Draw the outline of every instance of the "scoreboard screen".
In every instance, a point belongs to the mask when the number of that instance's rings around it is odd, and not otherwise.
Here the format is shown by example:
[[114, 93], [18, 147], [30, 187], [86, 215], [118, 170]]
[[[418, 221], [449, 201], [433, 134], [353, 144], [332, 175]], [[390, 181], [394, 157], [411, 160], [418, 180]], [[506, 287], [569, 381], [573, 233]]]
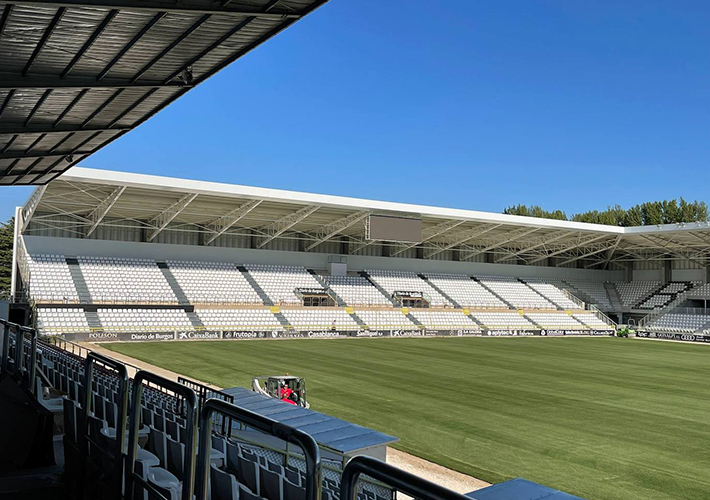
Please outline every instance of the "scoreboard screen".
[[366, 238], [370, 240], [380, 240], [413, 243], [417, 243], [422, 241], [422, 223], [420, 219], [400, 217], [376, 215], [370, 215]]

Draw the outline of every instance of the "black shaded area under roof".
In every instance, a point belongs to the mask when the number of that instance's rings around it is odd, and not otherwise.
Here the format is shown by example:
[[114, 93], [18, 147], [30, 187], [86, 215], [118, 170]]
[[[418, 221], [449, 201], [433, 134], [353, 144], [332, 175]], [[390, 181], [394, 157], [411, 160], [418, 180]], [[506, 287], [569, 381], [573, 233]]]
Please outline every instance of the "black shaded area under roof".
[[45, 184], [109, 143], [136, 127], [189, 90], [329, 0], [185, 0], [177, 1], [155, 0], [22, 0], [17, 2], [0, 1], [0, 185]]
[[286, 403], [274, 398], [258, 394], [248, 389], [239, 387], [222, 390], [234, 397], [234, 404], [253, 412], [299, 429], [313, 436], [320, 446], [342, 454], [350, 454], [354, 452], [375, 446], [385, 445], [398, 441], [398, 438], [321, 413]]

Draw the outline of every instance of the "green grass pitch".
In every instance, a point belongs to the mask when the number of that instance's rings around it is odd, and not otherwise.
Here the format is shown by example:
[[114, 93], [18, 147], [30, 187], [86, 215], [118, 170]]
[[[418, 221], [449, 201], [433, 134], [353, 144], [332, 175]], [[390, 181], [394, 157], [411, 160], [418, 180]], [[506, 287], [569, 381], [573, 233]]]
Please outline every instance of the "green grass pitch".
[[710, 499], [710, 350], [707, 346], [607, 338], [415, 338], [409, 339], [295, 340], [104, 344], [110, 349], [222, 387], [247, 386], [254, 375], [293, 374], [306, 377], [311, 408], [400, 437], [399, 449], [493, 483], [520, 476], [593, 500]]

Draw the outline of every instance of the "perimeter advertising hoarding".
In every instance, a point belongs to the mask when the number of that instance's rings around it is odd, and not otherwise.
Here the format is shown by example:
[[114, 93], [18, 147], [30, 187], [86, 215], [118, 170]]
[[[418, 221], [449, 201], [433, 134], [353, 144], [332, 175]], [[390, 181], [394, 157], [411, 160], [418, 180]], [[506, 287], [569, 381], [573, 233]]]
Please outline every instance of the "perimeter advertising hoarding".
[[65, 338], [70, 341], [109, 342], [188, 340], [234, 340], [257, 339], [300, 338], [369, 338], [392, 337], [479, 336], [502, 337], [532, 336], [603, 335], [613, 335], [613, 330], [596, 330], [583, 332], [576, 330], [485, 330], [465, 329], [443, 330], [422, 329], [420, 330], [363, 330], [349, 331], [327, 330], [299, 331], [241, 331], [237, 330], [213, 331], [191, 331], [138, 333], [120, 332], [99, 332], [66, 334]]
[[694, 334], [666, 333], [652, 332], [637, 332], [636, 334], [638, 337], [668, 340], [673, 340], [689, 342], [693, 342], [710, 343], [710, 335]]

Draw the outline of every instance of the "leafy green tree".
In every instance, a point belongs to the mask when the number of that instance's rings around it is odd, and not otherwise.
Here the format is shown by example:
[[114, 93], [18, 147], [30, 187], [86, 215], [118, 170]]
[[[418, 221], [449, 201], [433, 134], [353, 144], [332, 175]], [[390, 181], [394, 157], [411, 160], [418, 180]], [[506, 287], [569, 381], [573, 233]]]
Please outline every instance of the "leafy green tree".
[[643, 216], [641, 208], [639, 205], [637, 205], [627, 210], [625, 215], [624, 220], [622, 225], [626, 227], [632, 227], [639, 226], [643, 225]]
[[11, 282], [13, 245], [14, 233], [14, 217], [4, 224], [0, 222], [0, 292], [9, 291]]
[[518, 204], [520, 205], [513, 205], [504, 209], [503, 213], [510, 215], [527, 216], [532, 217], [552, 219], [563, 220], [568, 220], [567, 216], [562, 210], [548, 211], [537, 205], [529, 206]]
[[695, 201], [691, 203], [681, 197], [679, 202], [675, 199], [644, 203], [632, 207], [627, 210], [618, 205], [608, 207], [603, 211], [593, 210], [581, 213], [575, 214], [570, 218], [561, 210], [548, 211], [543, 209], [539, 206], [513, 205], [503, 210], [505, 214], [563, 220], [628, 227], [648, 225], [668, 224], [684, 222], [709, 221], [709, 215], [707, 203]]

